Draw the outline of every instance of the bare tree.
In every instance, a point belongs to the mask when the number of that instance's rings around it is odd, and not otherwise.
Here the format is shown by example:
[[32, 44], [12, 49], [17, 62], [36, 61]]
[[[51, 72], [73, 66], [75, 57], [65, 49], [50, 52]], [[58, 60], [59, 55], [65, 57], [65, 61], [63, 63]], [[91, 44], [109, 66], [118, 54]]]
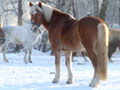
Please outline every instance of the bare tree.
[[93, 0], [93, 15], [98, 17], [99, 15], [99, 0]]
[[22, 6], [22, 0], [18, 0], [18, 25], [22, 25], [22, 17], [23, 13]]
[[72, 9], [73, 15], [77, 20], [79, 18], [78, 9], [78, 5], [76, 0], [72, 0], [71, 3], [72, 1]]
[[[106, 0], [103, 0], [102, 4], [100, 9], [99, 16], [101, 19], [105, 20], [106, 16], [106, 14], [108, 3], [110, 1]], [[97, 1], [98, 0], [96, 0], [96, 1]]]
[[119, 0], [115, 0], [114, 7], [113, 6], [113, 11], [111, 23], [111, 27], [112, 29], [113, 25], [115, 14], [117, 5], [117, 1]]

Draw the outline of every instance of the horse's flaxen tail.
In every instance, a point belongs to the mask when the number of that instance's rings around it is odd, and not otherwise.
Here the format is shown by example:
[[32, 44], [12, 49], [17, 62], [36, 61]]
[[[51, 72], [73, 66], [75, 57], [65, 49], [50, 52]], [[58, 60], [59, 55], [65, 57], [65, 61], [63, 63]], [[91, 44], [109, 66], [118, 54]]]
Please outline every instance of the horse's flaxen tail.
[[108, 25], [106, 25], [102, 23], [101, 23], [99, 24], [98, 25], [98, 41], [96, 42], [98, 42], [96, 46], [96, 51], [97, 59], [96, 57], [97, 61], [96, 59], [97, 63], [96, 61], [97, 65], [97, 68], [98, 76], [100, 79], [101, 80], [106, 80], [107, 76], [107, 65], [108, 59], [107, 61], [108, 55], [108, 50], [109, 36], [109, 30], [107, 26]]

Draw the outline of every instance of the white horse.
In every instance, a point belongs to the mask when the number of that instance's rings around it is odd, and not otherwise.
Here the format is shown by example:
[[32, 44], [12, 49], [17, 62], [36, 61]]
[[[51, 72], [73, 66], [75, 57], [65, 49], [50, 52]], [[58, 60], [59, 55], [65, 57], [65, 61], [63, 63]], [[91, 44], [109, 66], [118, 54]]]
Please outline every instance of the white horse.
[[3, 55], [3, 59], [5, 62], [9, 62], [8, 61], [6, 57], [6, 50], [9, 42], [17, 44], [20, 44], [24, 45], [25, 54], [24, 57], [24, 61], [27, 65], [27, 55], [29, 51], [28, 60], [28, 62], [32, 63], [31, 57], [32, 49], [33, 45], [37, 42], [40, 37], [40, 33], [41, 33], [39, 29], [35, 29], [33, 32], [32, 26], [30, 23], [29, 25], [21, 26], [4, 26], [3, 25], [2, 30], [5, 35], [5, 40], [6, 40], [2, 46], [1, 48]]

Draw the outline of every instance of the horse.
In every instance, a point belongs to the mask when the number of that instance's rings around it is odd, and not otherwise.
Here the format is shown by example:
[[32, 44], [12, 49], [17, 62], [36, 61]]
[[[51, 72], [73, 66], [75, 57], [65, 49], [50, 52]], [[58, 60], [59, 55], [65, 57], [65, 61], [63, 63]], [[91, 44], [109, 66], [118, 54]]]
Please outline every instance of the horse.
[[[25, 64], [29, 63], [27, 62], [32, 63], [31, 56], [32, 52], [32, 48], [33, 46], [37, 41], [40, 37], [40, 30], [36, 29], [32, 30], [31, 27], [32, 29], [32, 25], [30, 24], [22, 26], [12, 26], [8, 25], [4, 26], [1, 28], [5, 36], [5, 42], [2, 44], [1, 48], [3, 55], [3, 59], [5, 62], [9, 62], [6, 57], [6, 50], [9, 43], [12, 42], [10, 43], [20, 44], [24, 45], [24, 52], [25, 50], [24, 60]], [[27, 59], [27, 54], [29, 54], [28, 57], [28, 62]]]
[[120, 50], [120, 30], [114, 29], [109, 29], [109, 34], [110, 32], [109, 39], [109, 48], [108, 53], [109, 61], [112, 62], [113, 62], [111, 58], [111, 57], [116, 50], [117, 46]]
[[106, 80], [107, 76], [107, 62], [108, 48], [109, 34], [109, 30], [107, 26], [104, 21], [99, 18], [95, 17], [85, 17], [79, 20], [77, 20], [72, 16], [69, 14], [65, 13], [46, 4], [41, 2], [36, 3], [38, 4], [34, 4], [31, 2], [29, 2], [30, 9], [29, 12], [32, 28], [33, 29], [37, 27], [38, 29], [41, 25], [41, 24], [46, 28], [48, 32], [49, 38], [51, 45], [55, 58], [55, 65], [56, 71], [55, 76], [52, 82], [54, 83], [58, 83], [60, 80], [60, 63], [61, 51], [64, 51], [65, 55], [65, 59], [66, 59], [65, 63], [67, 68], [68, 73], [68, 77], [67, 82], [69, 84], [73, 83], [73, 74], [72, 69], [71, 58], [72, 52], [80, 52], [83, 47], [85, 48], [88, 53], [88, 55], [91, 60], [92, 64], [94, 68], [94, 75], [89, 85], [92, 87], [97, 87], [99, 84], [100, 80]]

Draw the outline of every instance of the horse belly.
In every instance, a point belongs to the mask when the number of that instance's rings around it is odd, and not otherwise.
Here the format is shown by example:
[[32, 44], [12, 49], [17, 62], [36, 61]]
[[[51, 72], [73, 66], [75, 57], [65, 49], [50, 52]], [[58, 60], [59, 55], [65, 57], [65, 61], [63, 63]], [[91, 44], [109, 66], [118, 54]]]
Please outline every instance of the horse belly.
[[64, 51], [68, 51], [79, 52], [86, 51], [81, 41], [80, 43], [79, 41], [78, 45], [76, 41], [76, 44], [73, 46], [69, 45], [65, 45], [63, 44], [62, 50]]
[[13, 41], [17, 44], [23, 44], [24, 42], [20, 40], [16, 39]]

